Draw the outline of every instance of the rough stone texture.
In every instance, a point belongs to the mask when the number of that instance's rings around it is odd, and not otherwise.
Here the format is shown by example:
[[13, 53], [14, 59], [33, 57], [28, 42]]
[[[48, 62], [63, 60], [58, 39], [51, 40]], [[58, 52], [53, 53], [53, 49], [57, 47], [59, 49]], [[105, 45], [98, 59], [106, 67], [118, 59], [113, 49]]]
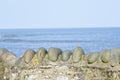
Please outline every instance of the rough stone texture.
[[72, 54], [73, 53], [69, 50], [65, 50], [61, 55], [61, 60], [64, 61], [68, 61], [70, 57]]
[[87, 62], [89, 63], [87, 64], [91, 64], [94, 63], [97, 59], [99, 54], [97, 53], [90, 53], [88, 56]]
[[80, 47], [76, 47], [73, 51], [73, 55], [72, 56], [73, 62], [77, 63], [78, 62], [81, 60], [82, 56], [83, 54], [84, 56], [84, 52], [82, 48]]
[[0, 80], [4, 79], [3, 78], [5, 68], [4, 67], [2, 63], [0, 63]]
[[[81, 63], [83, 62], [80, 62], [76, 64], [65, 62], [67, 63], [61, 62], [58, 63], [60, 64], [52, 65], [47, 64], [45, 65], [36, 65], [32, 66], [28, 65], [30, 66], [18, 67], [16, 66], [8, 71], [4, 76], [4, 80], [8, 80], [6, 79], [13, 80], [120, 80], [120, 68], [116, 69], [116, 67], [102, 67], [97, 66], [95, 67], [91, 65], [87, 65], [87, 66], [83, 64]], [[118, 66], [117, 67], [120, 67], [120, 65]]]
[[106, 63], [110, 62], [111, 58], [111, 54], [109, 53], [112, 53], [108, 50], [104, 51], [102, 51], [101, 54], [101, 58], [102, 62]]
[[30, 49], [27, 49], [23, 56], [24, 58], [25, 63], [29, 63], [32, 59], [35, 53], [34, 50]]
[[44, 48], [40, 48], [39, 50], [38, 48], [37, 54], [36, 52], [38, 59], [39, 63], [41, 63], [45, 57], [45, 56], [47, 52], [48, 51]]
[[2, 55], [7, 52], [8, 52], [8, 50], [4, 48], [0, 48], [0, 58], [1, 56]]
[[[11, 65], [6, 62], [0, 62], [0, 80], [120, 80], [120, 50], [118, 47], [117, 49], [113, 49], [106, 51], [100, 51], [97, 56], [95, 53], [91, 55], [85, 55], [85, 54], [80, 55], [80, 60], [76, 62], [73, 61], [73, 56], [77, 57], [75, 56], [77, 55], [71, 55], [69, 59], [70, 60], [64, 61], [61, 60], [61, 55], [56, 55], [55, 59], [58, 59], [55, 61], [53, 61], [49, 59], [48, 53], [46, 53], [46, 54], [42, 60], [42, 62], [39, 62], [38, 55], [39, 54], [34, 54], [34, 56], [28, 60], [31, 62], [25, 63], [24, 58], [24, 56], [19, 58], [16, 62], [15, 65]], [[58, 53], [59, 53], [59, 49], [54, 48], [53, 51], [50, 51], [51, 55]], [[89, 64], [88, 62], [88, 59], [89, 57], [91, 61], [92, 59], [92, 63]], [[78, 48], [78, 51], [79, 52], [75, 51], [76, 53], [80, 52]], [[9, 64], [7, 66], [3, 65], [5, 64]], [[9, 61], [9, 58], [7, 58], [4, 60], [8, 59]], [[60, 53], [62, 52], [60, 49]], [[77, 58], [79, 58], [78, 56]], [[52, 57], [51, 58], [52, 60]]]
[[53, 61], [53, 62], [57, 61], [57, 60], [59, 56], [62, 52], [61, 49], [57, 48], [50, 48], [48, 51], [48, 56], [49, 60]]

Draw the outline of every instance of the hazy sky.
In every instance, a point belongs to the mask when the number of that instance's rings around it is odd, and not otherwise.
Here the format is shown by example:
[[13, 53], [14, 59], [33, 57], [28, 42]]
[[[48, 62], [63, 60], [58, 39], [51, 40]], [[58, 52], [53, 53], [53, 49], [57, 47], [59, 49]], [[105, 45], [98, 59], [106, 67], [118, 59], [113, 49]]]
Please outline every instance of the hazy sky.
[[22, 28], [26, 27], [27, 28], [41, 28], [60, 27], [99, 27], [119, 26], [120, 26], [120, 0], [0, 0], [0, 28]]

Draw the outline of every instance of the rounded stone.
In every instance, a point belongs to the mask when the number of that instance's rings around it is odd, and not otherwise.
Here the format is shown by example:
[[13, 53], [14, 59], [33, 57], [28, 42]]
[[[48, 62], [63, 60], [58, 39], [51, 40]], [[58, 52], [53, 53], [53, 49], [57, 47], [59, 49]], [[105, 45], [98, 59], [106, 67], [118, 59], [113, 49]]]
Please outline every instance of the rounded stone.
[[10, 52], [8, 50], [4, 48], [0, 48], [0, 62], [4, 61], [6, 59], [6, 55], [8, 54], [5, 53]]
[[6, 58], [9, 52], [7, 52], [3, 54], [0, 56], [1, 61], [5, 61]]
[[40, 48], [39, 50], [38, 48], [37, 55], [39, 63], [41, 63], [45, 57], [45, 56], [47, 52], [48, 51], [44, 48]]
[[114, 48], [110, 50], [111, 52], [111, 66], [114, 66], [120, 64], [120, 48]]
[[27, 49], [24, 54], [23, 56], [24, 58], [25, 63], [27, 63], [28, 64], [32, 59], [34, 57], [35, 51], [31, 49]]
[[62, 52], [61, 49], [57, 48], [49, 48], [48, 53], [48, 59], [54, 62], [57, 61], [57, 60], [59, 56]]
[[4, 60], [5, 64], [6, 65], [10, 65], [11, 66], [15, 64], [17, 59], [17, 57], [11, 52], [10, 51], [6, 57], [5, 62]]
[[89, 54], [88, 55], [88, 56], [87, 60], [88, 64], [92, 64], [92, 63], [96, 62], [99, 54], [97, 53], [91, 53]]
[[5, 48], [0, 48], [0, 56], [3, 55], [3, 54], [8, 52], [9, 51]]
[[69, 50], [66, 50], [62, 53], [61, 57], [62, 61], [66, 61], [69, 60], [69, 59], [72, 54], [73, 53]]
[[82, 48], [80, 47], [76, 47], [73, 51], [72, 58], [74, 63], [75, 62], [76, 63], [80, 61], [82, 57], [83, 54], [84, 56], [84, 52]]
[[24, 57], [20, 57], [16, 62], [15, 65], [18, 66], [25, 66], [26, 63], [25, 62], [23, 58]]
[[101, 61], [104, 63], [106, 63], [110, 62], [111, 58], [111, 54], [109, 50], [105, 51], [102, 51], [101, 54]]
[[31, 61], [33, 65], [38, 65], [40, 62], [39, 63], [37, 55], [36, 53], [32, 59], [32, 61]]

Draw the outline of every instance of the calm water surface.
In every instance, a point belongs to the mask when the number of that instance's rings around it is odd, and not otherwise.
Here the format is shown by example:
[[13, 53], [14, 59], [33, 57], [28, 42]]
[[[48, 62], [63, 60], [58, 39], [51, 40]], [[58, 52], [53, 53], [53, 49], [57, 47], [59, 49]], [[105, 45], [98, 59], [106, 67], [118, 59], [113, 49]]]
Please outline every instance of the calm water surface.
[[17, 56], [21, 56], [25, 51], [27, 48], [31, 48], [35, 50], [36, 50], [41, 47], [46, 47], [44, 48], [49, 49], [50, 47], [54, 47], [61, 48], [63, 50], [69, 49], [72, 50], [77, 46], [81, 46], [84, 49], [85, 53], [94, 52], [103, 50], [108, 49], [110, 49], [114, 47], [120, 47], [120, 28], [82, 28], [80, 29], [1, 29], [0, 32], [0, 48], [6, 48], [10, 51], [14, 52]]

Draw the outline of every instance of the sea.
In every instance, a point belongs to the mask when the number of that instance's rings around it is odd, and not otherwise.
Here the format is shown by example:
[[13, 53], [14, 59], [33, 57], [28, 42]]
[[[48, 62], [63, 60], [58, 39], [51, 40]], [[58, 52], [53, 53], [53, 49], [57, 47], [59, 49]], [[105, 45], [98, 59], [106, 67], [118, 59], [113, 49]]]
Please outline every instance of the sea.
[[18, 57], [23, 55], [26, 50], [26, 49], [30, 48], [35, 50], [36, 52], [39, 48], [43, 47], [47, 49], [47, 51], [50, 47], [54, 47], [62, 49], [63, 51], [66, 50], [71, 50], [71, 52], [74, 48], [79, 46], [82, 47], [85, 53], [85, 54], [89, 54], [91, 52], [99, 52], [103, 50], [107, 50], [113, 48], [120, 48], [120, 28], [69, 28], [71, 29], [63, 28], [52, 28], [50, 29], [0, 29], [0, 48], [5, 48], [12, 52]]

